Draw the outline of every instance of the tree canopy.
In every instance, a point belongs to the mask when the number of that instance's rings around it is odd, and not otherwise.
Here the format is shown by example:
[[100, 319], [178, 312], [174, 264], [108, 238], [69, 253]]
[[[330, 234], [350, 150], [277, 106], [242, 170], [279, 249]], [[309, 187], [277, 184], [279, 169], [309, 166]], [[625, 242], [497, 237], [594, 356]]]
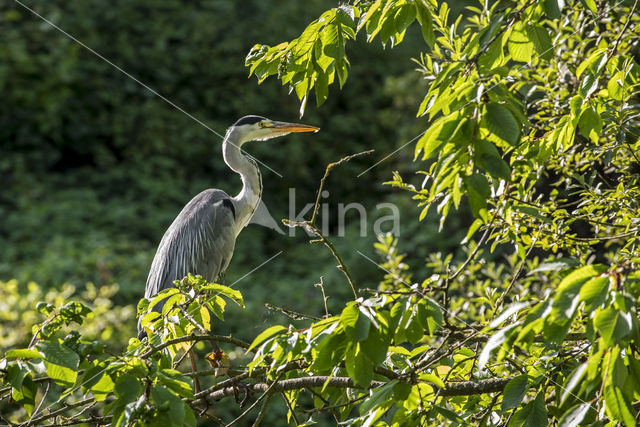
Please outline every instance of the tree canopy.
[[[499, 425], [518, 426], [637, 425], [640, 402], [639, 318], [640, 145], [638, 1], [530, 1], [475, 3], [454, 15], [448, 3], [431, 0], [356, 0], [325, 11], [289, 42], [253, 45], [246, 58], [247, 71], [261, 83], [275, 78], [294, 92], [300, 102], [300, 114], [322, 105], [351, 83], [350, 47], [360, 38], [384, 48], [396, 48], [412, 30], [422, 33], [422, 52], [407, 67], [416, 67], [425, 89], [415, 108], [423, 130], [398, 148], [390, 145], [379, 161], [409, 145], [415, 150], [409, 167], [389, 175], [385, 183], [421, 208], [415, 223], [437, 218], [441, 235], [452, 234], [464, 224], [462, 259], [444, 251], [429, 254], [425, 270], [412, 271], [398, 247], [416, 235], [379, 235], [375, 248], [379, 258], [364, 257], [383, 272], [379, 283], [358, 283], [338, 249], [317, 225], [317, 205], [331, 171], [347, 165], [352, 156], [327, 167], [312, 216], [287, 225], [310, 231], [317, 251], [329, 251], [343, 276], [338, 282], [354, 297], [333, 312], [325, 305], [321, 317], [289, 312], [297, 321], [273, 325], [256, 334], [250, 343], [208, 332], [223, 320], [228, 305], [244, 306], [241, 292], [190, 275], [173, 288], [137, 305], [149, 339], [131, 338], [125, 351], [112, 355], [99, 340], [85, 340], [81, 326], [93, 310], [81, 302], [38, 303], [40, 316], [28, 347], [6, 350], [0, 365], [5, 422], [31, 424], [195, 425], [200, 418], [226, 425], [247, 421], [258, 425], [276, 400], [287, 407], [286, 422], [297, 425], [343, 422], [350, 425]], [[211, 369], [191, 374], [180, 368], [186, 351], [198, 342], [219, 341], [226, 353], [210, 353]], [[240, 407], [236, 415], [223, 420], [216, 408], [235, 403]], [[194, 394], [193, 375], [210, 381], [205, 389]], [[168, 299], [160, 314], [148, 310], [164, 298]], [[454, 219], [468, 212], [474, 219], [467, 224]], [[47, 402], [47, 393], [57, 393], [59, 400]]]

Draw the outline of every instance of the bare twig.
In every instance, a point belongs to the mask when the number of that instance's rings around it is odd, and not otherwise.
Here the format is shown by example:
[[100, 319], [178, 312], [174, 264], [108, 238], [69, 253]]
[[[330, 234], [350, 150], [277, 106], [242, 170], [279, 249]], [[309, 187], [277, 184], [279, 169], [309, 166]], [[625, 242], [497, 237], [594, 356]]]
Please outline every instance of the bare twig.
[[37, 414], [40, 410], [43, 403], [45, 401], [49, 391], [51, 383], [47, 382], [46, 390], [45, 391], [37, 407], [33, 412], [30, 417], [28, 422], [27, 425], [31, 425], [33, 419]]
[[325, 182], [331, 170], [335, 167], [341, 164], [349, 161], [357, 157], [370, 154], [374, 152], [374, 150], [369, 150], [354, 154], [344, 157], [338, 161], [331, 163], [326, 167], [324, 175], [320, 182], [320, 186], [319, 186], [312, 216], [311, 220], [309, 221], [311, 224], [315, 224], [315, 222], [319, 208], [321, 195], [324, 187]]
[[323, 276], [320, 276], [320, 282], [315, 284], [314, 286], [316, 287], [320, 287], [323, 296], [323, 300], [325, 312], [325, 317], [330, 317], [327, 304], [328, 298], [325, 293], [323, 280]]
[[265, 303], [265, 307], [269, 310], [279, 312], [290, 318], [294, 320], [299, 320], [308, 319], [316, 321], [322, 320], [315, 316], [305, 314], [281, 307], [274, 306], [268, 303]]
[[268, 402], [268, 397], [271, 391], [271, 389], [279, 382], [276, 380], [270, 385], [269, 385], [262, 395], [251, 405], [241, 414], [236, 418], [226, 425], [226, 427], [230, 427], [231, 426], [240, 420], [250, 412], [263, 398], [267, 398], [266, 402]]
[[254, 421], [254, 422], [251, 427], [258, 427], [262, 420], [266, 412], [266, 410], [270, 401], [272, 397], [272, 394], [268, 394], [265, 399], [258, 415]]
[[343, 273], [347, 279], [356, 300], [358, 295], [352, 278], [344, 262], [329, 239], [327, 239], [315, 223], [320, 204], [321, 195], [327, 178], [331, 170], [335, 167], [356, 157], [371, 153], [375, 150], [370, 150], [347, 156], [336, 162], [331, 163], [326, 167], [324, 175], [320, 182], [311, 220], [297, 221], [292, 221], [288, 219], [282, 219], [283, 223], [289, 227], [300, 227], [305, 229], [318, 238], [310, 242], [324, 243], [338, 262], [338, 267]]
[[74, 403], [68, 404], [61, 408], [55, 411], [45, 414], [41, 416], [28, 421], [25, 423], [19, 425], [21, 426], [27, 426], [31, 424], [36, 424], [48, 419], [53, 418], [71, 409], [83, 406], [94, 401], [93, 397], [84, 399]]
[[638, 1], [639, 0], [635, 0], [635, 1], [629, 13], [629, 16], [627, 17], [627, 21], [623, 27], [622, 30], [616, 39], [613, 45], [611, 50], [610, 57], [612, 57], [615, 52], [616, 52], [617, 48], [630, 24], [636, 7], [637, 7]]

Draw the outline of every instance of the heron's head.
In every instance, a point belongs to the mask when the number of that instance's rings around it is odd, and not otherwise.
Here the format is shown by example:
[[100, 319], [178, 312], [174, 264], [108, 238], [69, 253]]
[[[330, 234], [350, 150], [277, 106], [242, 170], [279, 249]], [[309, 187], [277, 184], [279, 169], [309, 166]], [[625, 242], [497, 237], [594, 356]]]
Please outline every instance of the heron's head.
[[243, 117], [236, 122], [229, 130], [235, 134], [238, 141], [244, 142], [258, 140], [265, 140], [285, 135], [294, 132], [316, 132], [320, 128], [312, 126], [300, 124], [274, 121], [261, 116], [250, 115]]

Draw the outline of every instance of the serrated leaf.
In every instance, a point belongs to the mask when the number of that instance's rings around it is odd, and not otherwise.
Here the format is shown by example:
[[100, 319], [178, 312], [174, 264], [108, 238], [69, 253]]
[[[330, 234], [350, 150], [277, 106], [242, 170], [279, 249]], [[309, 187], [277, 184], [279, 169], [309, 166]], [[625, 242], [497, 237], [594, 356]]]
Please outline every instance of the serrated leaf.
[[538, 56], [547, 61], [553, 59], [553, 48], [552, 41], [546, 29], [539, 25], [527, 25], [526, 30], [527, 34], [534, 45], [535, 51], [537, 52]]
[[350, 349], [352, 350], [346, 353], [345, 365], [348, 375], [359, 385], [365, 388], [368, 388], [373, 378], [373, 364], [358, 347]]
[[180, 398], [168, 389], [162, 386], [155, 386], [151, 388], [151, 397], [159, 412], [156, 416], [160, 419], [164, 420], [164, 425], [178, 426], [182, 426], [185, 418], [185, 405]]
[[625, 424], [628, 427], [636, 427], [635, 416], [635, 412], [623, 392], [620, 388], [611, 384], [611, 382], [607, 381], [604, 387], [604, 392], [605, 408], [606, 412], [612, 419]]
[[514, 61], [530, 63], [534, 48], [534, 43], [530, 38], [528, 33], [523, 25], [516, 25], [509, 38], [507, 45], [509, 53]]
[[606, 345], [613, 345], [619, 342], [623, 338], [630, 334], [632, 326], [632, 318], [631, 313], [626, 313], [618, 310], [613, 307], [609, 307], [599, 310], [596, 314], [594, 320], [594, 325], [595, 327], [601, 335]]
[[95, 365], [84, 372], [82, 379], [82, 386], [83, 392], [90, 389], [96, 401], [103, 401], [114, 389], [114, 384], [110, 376], [106, 372], [106, 368], [101, 365]]
[[238, 291], [229, 287], [223, 285], [212, 283], [207, 284], [203, 286], [202, 285], [201, 290], [205, 290], [210, 292], [230, 298], [240, 306], [244, 308], [244, 303], [242, 294]]
[[525, 427], [543, 427], [547, 426], [547, 413], [544, 400], [544, 393], [539, 393], [536, 398], [528, 403], [521, 409], [514, 414], [509, 423], [508, 427], [520, 426]]
[[609, 277], [598, 276], [600, 277], [595, 277], [587, 281], [581, 288], [579, 294], [580, 300], [585, 302], [585, 312], [591, 312], [605, 302], [609, 287]]
[[14, 349], [6, 351], [5, 357], [9, 359], [12, 358], [21, 358], [25, 359], [40, 358], [42, 357], [41, 353], [35, 349]]
[[529, 272], [528, 275], [532, 275], [536, 273], [550, 271], [561, 271], [566, 269], [570, 267], [577, 267], [579, 264], [579, 262], [573, 259], [567, 258], [560, 258], [551, 262], [547, 262], [540, 265]]
[[490, 357], [492, 352], [500, 346], [508, 338], [509, 332], [517, 326], [517, 324], [512, 324], [498, 331], [491, 336], [488, 340], [478, 358], [478, 369], [482, 370], [487, 363]]
[[359, 412], [362, 416], [366, 414], [373, 409], [389, 400], [394, 392], [394, 387], [398, 384], [398, 380], [393, 380], [382, 386], [376, 389], [372, 392], [371, 396], [359, 405]]
[[500, 104], [494, 103], [489, 103], [486, 107], [483, 121], [492, 136], [494, 136], [511, 146], [515, 146], [517, 144], [520, 137], [520, 125], [509, 109]]
[[571, 394], [572, 396], [572, 392], [581, 380], [588, 366], [588, 363], [583, 363], [574, 370], [569, 376], [565, 382], [562, 388], [562, 392], [560, 401], [562, 405]]
[[158, 380], [164, 385], [180, 396], [188, 398], [193, 398], [193, 385], [192, 380], [176, 370], [172, 369], [163, 369], [158, 372]]
[[435, 44], [436, 40], [435, 34], [433, 28], [433, 20], [430, 12], [428, 8], [424, 5], [422, 1], [416, 1], [415, 6], [417, 10], [417, 18], [421, 27], [421, 31], [423, 38], [429, 47], [430, 45], [431, 49]]
[[143, 389], [140, 383], [137, 378], [133, 375], [125, 373], [120, 375], [115, 384], [114, 390], [116, 394], [123, 402], [127, 403], [136, 401], [142, 393]]
[[79, 364], [79, 355], [59, 341], [41, 341], [36, 345], [43, 357], [46, 368], [47, 375], [51, 378], [58, 384], [67, 387], [69, 387], [75, 383], [77, 375], [77, 371]]
[[543, 0], [545, 14], [551, 19], [560, 19], [561, 15], [561, 12], [564, 7], [564, 0]]
[[281, 325], [276, 325], [268, 328], [262, 332], [256, 337], [247, 350], [247, 353], [270, 338], [287, 330], [288, 329]]
[[559, 422], [558, 427], [578, 427], [585, 417], [590, 407], [590, 403], [582, 403], [572, 407], [560, 418]]
[[524, 374], [511, 379], [506, 385], [503, 392], [503, 399], [501, 407], [502, 411], [504, 411], [518, 407], [528, 388], [528, 376]]

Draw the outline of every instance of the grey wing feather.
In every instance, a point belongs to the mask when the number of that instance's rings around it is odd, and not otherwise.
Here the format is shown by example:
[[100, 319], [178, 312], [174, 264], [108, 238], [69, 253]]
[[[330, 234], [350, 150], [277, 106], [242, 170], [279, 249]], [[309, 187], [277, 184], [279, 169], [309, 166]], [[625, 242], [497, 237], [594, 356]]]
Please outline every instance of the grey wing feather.
[[208, 281], [214, 281], [227, 267], [233, 253], [236, 235], [235, 228], [235, 213], [229, 196], [221, 190], [210, 189], [202, 192], [193, 198], [182, 210], [164, 234], [153, 261], [146, 285], [145, 297], [149, 298], [164, 289], [173, 287], [173, 281], [182, 279], [189, 273], [200, 275]]

